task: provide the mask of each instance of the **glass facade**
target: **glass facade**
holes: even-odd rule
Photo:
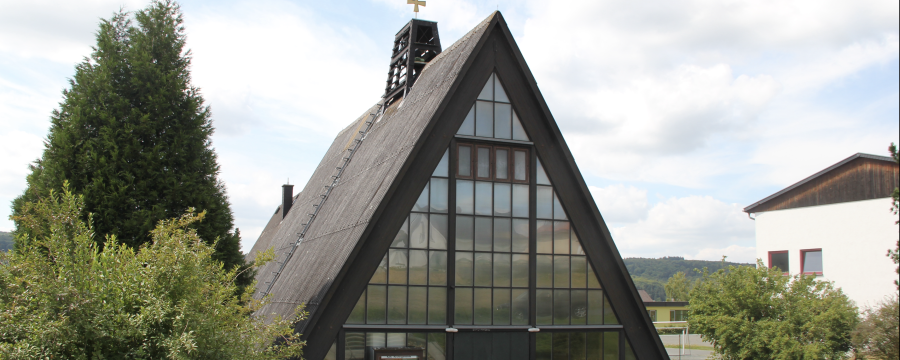
[[[447,349],[447,338],[454,339],[454,332],[445,332],[446,327],[459,330],[454,349],[478,348],[478,341],[499,341],[505,332],[512,334],[505,346],[524,347],[538,359],[619,359],[622,328],[583,249],[581,241],[514,110],[498,77],[492,74],[462,125],[456,138],[446,151],[378,266],[346,322],[343,343],[343,359],[365,359],[367,347],[414,347],[425,349],[427,359],[445,359],[452,349]],[[477,336],[487,329],[495,335]],[[529,333],[528,328],[540,328],[538,333]]]

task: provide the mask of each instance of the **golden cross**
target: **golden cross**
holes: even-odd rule
[[[411,4],[414,5],[414,12],[417,13],[419,12],[419,6],[426,6],[426,1],[414,0],[407,0],[407,4]]]

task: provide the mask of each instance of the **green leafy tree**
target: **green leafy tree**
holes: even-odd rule
[[[899,264],[895,271],[900,276],[900,239],[898,239],[896,247],[894,250],[889,249],[887,255],[887,256],[891,258],[895,264]],[[892,194],[892,200],[893,202],[891,210],[894,215],[898,215],[898,211],[900,211],[900,188],[895,188]],[[892,142],[888,149],[892,158],[900,165],[900,155],[898,152],[897,146]],[[895,286],[897,287],[898,293],[900,293],[900,281],[894,279]],[[894,223],[896,224],[900,224],[900,218]]]
[[[834,289],[832,282],[818,281],[813,277],[800,275],[792,277],[784,276],[777,270],[766,268],[759,260],[756,267],[731,267],[712,273],[704,270],[702,279],[690,293],[690,310],[689,325],[707,341],[713,343],[715,352],[725,359],[839,359],[850,349],[851,334],[858,322],[856,307],[840,289]]]
[[[192,225],[205,219],[205,213],[187,213],[179,218],[161,221],[151,233],[152,241],[142,245],[136,250],[119,242],[115,236],[106,236],[101,250],[90,221],[83,221],[84,197],[73,195],[64,184],[62,194],[53,191],[37,203],[24,203],[16,220],[28,231],[19,233],[17,240],[23,240],[12,253],[0,253],[0,359],[281,359],[301,356],[303,343],[293,331],[293,323],[306,315],[301,312],[289,320],[278,317],[268,320],[251,315],[270,299],[255,300],[247,293],[236,295],[238,268],[225,269],[214,257],[214,248],[201,239]],[[257,258],[256,266],[272,259],[272,250]]]
[[[689,294],[694,285],[690,280],[688,280],[684,272],[678,272],[670,278],[667,281],[665,285],[665,293],[668,301],[689,301]]]
[[[93,224],[99,233],[116,235],[120,243],[135,248],[150,241],[150,232],[160,220],[179,216],[192,207],[206,213],[205,221],[192,225],[207,244],[216,244],[215,257],[229,268],[244,265],[239,232],[233,228],[233,217],[223,183],[218,179],[219,167],[211,142],[213,131],[210,112],[197,88],[190,84],[191,53],[184,48],[186,39],[180,7],[170,0],[162,0],[134,13],[119,12],[110,19],[101,21],[92,55],[77,66],[69,89],[63,91],[63,100],[51,115],[51,125],[42,157],[32,165],[25,192],[13,202],[13,216],[22,214],[25,203],[45,198],[54,190],[59,192],[64,181],[68,181],[73,191],[84,195],[86,210],[94,215]],[[240,281],[246,285],[252,278],[252,274],[244,271]],[[17,221],[17,231],[28,229]]]
[[[853,344],[858,359],[872,358],[879,359],[900,359],[900,328],[897,323],[900,319],[900,298],[894,296],[881,302],[878,306],[866,309],[862,315],[862,320],[853,333]]]

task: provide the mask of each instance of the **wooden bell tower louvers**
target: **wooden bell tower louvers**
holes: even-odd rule
[[[325,190],[318,203],[313,205],[313,209],[297,238],[279,258],[277,271],[272,272],[272,279],[266,283],[266,289],[260,295],[264,297],[270,293],[272,288],[297,249],[303,241],[310,226],[315,219],[334,188],[339,182],[344,171],[361,145],[372,126],[387,106],[406,95],[425,65],[441,52],[441,47],[436,22],[413,19],[397,33],[392,50],[390,69],[383,99],[378,105],[367,117],[353,140],[346,148],[347,154],[341,159],[341,163],[336,167],[337,173],[331,177],[331,184],[324,186]]]
[[[425,20],[413,19],[396,34],[392,51],[390,66],[386,83],[384,99],[388,106],[399,98],[405,97],[425,66],[429,62],[441,52],[441,46],[438,32],[437,23]]]

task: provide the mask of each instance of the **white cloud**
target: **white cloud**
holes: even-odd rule
[[[679,198],[670,198],[655,205],[650,209],[646,219],[610,229],[621,254],[626,257],[655,257],[681,255],[690,258],[709,260],[719,260],[722,254],[733,256],[735,261],[752,261],[753,252],[746,249],[753,249],[754,239],[754,223],[741,210],[739,204],[728,204],[708,196],[690,196]]]
[[[647,195],[647,191],[639,189],[633,186],[619,185],[612,185],[602,188],[594,186],[589,186],[589,189],[605,221],[609,223],[628,222],[626,223],[635,222],[646,218],[649,209]]]

